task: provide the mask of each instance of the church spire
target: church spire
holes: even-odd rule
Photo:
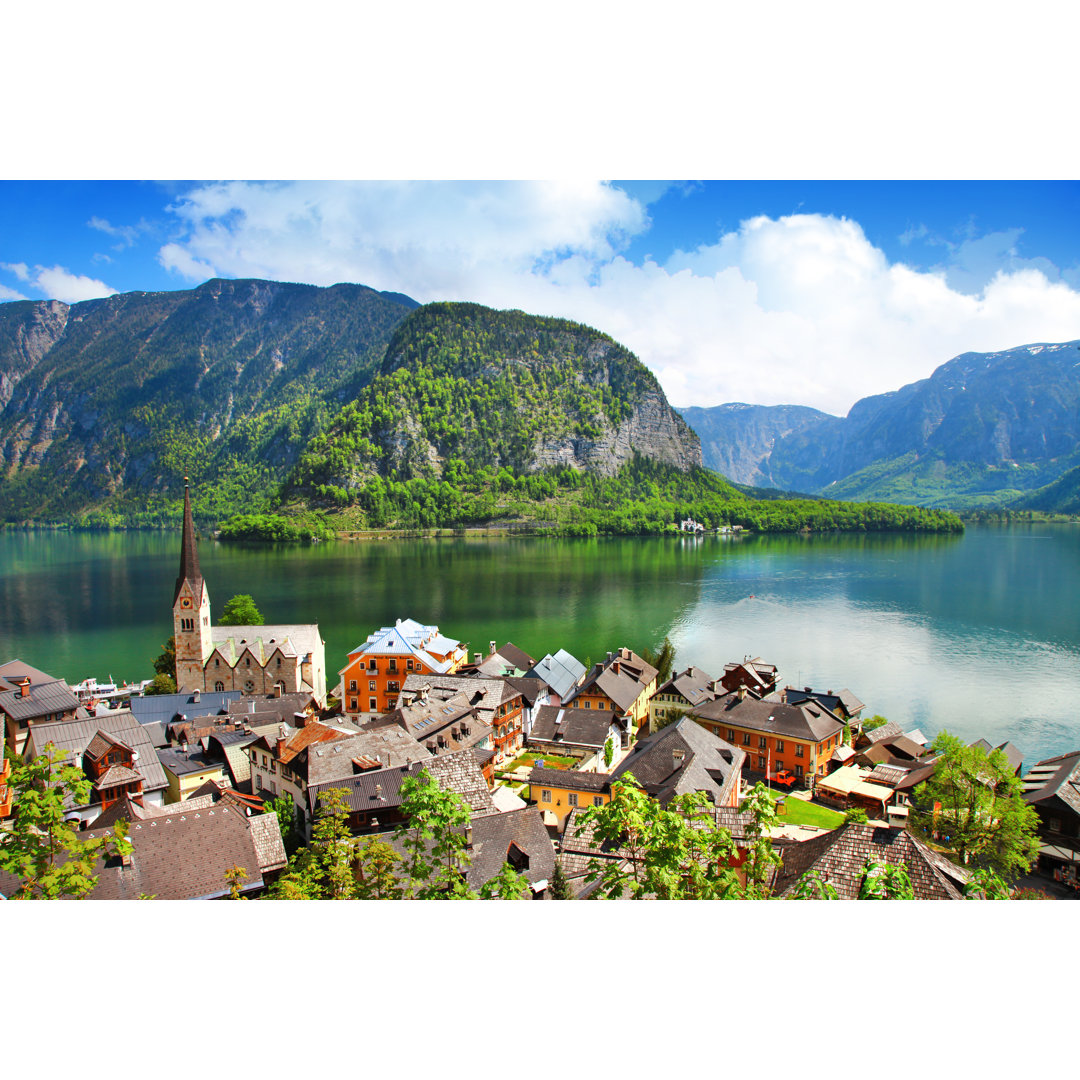
[[[185,581],[191,581],[195,596],[201,592],[202,578],[199,566],[188,484],[188,478],[185,476],[183,527],[179,575],[177,579],[174,595],[174,606]]]

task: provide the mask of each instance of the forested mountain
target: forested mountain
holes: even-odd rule
[[[993,353],[965,353],[942,365],[931,376],[896,391],[859,400],[844,419],[821,414],[785,432],[781,428],[790,421],[789,405],[776,407],[775,436],[770,444],[764,418],[758,427],[767,437],[741,435],[750,449],[727,448],[728,459],[757,458],[762,482],[767,475],[772,486],[844,499],[873,499],[958,508],[1013,504],[1024,494],[1052,482],[1080,463],[1080,340],[1056,344],[1034,344]],[[705,441],[705,463],[721,469],[721,459]],[[706,420],[719,410],[702,410]]]
[[[377,370],[394,329],[418,305],[408,298],[346,283],[327,288],[253,280],[212,280],[190,291],[127,294],[69,305],[54,301],[0,303],[0,520],[63,520],[93,509],[149,517],[177,500],[184,474],[192,477],[198,511],[204,514],[228,513],[239,504],[255,510],[268,506],[303,447]]]

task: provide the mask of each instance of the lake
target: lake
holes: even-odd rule
[[[1017,742],[1027,763],[1080,747],[1080,527],[1067,525],[972,527],[963,536],[811,536],[569,540],[525,538],[325,543],[313,546],[243,546],[203,540],[198,550],[215,617],[233,593],[251,593],[267,622],[319,622],[326,644],[329,685],[347,655],[372,630],[401,616],[434,623],[476,651],[510,640],[536,657],[564,646],[586,663],[623,644],[638,649],[671,636],[679,669],[691,663],[719,675],[725,662],[751,655],[778,665],[782,682],[824,690],[848,687],[874,712],[919,728],[929,737],[944,726],[965,738]],[[179,533],[87,533],[0,531],[0,659],[18,658],[73,682],[86,678],[145,679],[171,630],[170,607],[179,558]]]

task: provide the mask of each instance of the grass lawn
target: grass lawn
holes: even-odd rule
[[[791,824],[815,826],[826,829],[833,829],[842,823],[844,815],[832,809],[814,804],[801,799],[786,797],[785,802],[786,813],[777,820]],[[770,793],[775,802],[779,794],[775,789]]]
[[[539,754],[523,753],[506,767],[506,771],[511,771],[516,768],[522,766],[532,767],[538,764],[544,767],[559,768],[571,768],[578,763],[578,759],[572,757],[555,755],[544,753]]]

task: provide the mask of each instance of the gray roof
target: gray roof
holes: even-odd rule
[[[716,807],[726,805],[738,787],[741,770],[746,757],[745,752],[708,731],[689,717],[683,717],[637,743],[613,771],[612,780],[631,774],[646,791],[664,804],[676,795],[701,791],[709,795]]]
[[[56,677],[42,671],[18,659],[14,659],[0,665],[0,680],[4,680],[14,685],[26,678],[30,679],[32,685],[38,683],[45,683],[55,681]]]
[[[803,874],[813,868],[836,889],[840,899],[858,899],[867,859],[906,866],[916,899],[963,899],[959,886],[969,878],[968,872],[935,855],[926,845],[904,830],[875,827],[850,823],[811,839],[785,847],[783,865],[776,875],[773,887],[773,895],[783,898],[789,894]]]
[[[254,654],[262,667],[278,651],[284,656],[303,658],[318,651],[322,644],[318,624],[282,624],[277,625],[225,626],[211,626],[211,639],[214,647],[233,667],[247,650]]]
[[[364,757],[377,759],[386,767],[397,767],[430,760],[431,755],[418,741],[396,725],[361,732],[354,736],[328,742],[311,744],[304,752],[307,756],[307,781],[309,785],[325,784],[354,776],[356,771],[352,763],[354,758]]]
[[[693,707],[727,692],[722,688],[716,690],[711,687],[716,680],[702,669],[691,666],[674,675],[656,691],[657,695],[678,693]]]
[[[508,858],[512,845],[529,861],[520,871],[531,883],[550,880],[554,870],[555,850],[537,807],[528,806],[523,809],[474,817],[472,821],[472,840],[471,861],[467,876],[468,885],[475,890],[497,875]]]
[[[530,784],[587,792],[603,793],[608,791],[612,777],[606,774],[573,770],[565,770],[543,767],[535,767],[530,770],[529,779]]]
[[[591,749],[600,749],[604,746],[614,720],[614,714],[608,711],[565,708],[558,706],[544,706],[537,710],[528,740],[529,744],[544,743],[560,743],[570,746]]]
[[[459,694],[464,693],[480,719],[493,726],[496,722],[496,711],[500,705],[522,697],[521,692],[505,679],[495,678],[413,673],[408,675],[402,686],[402,693],[420,693],[426,690],[430,699],[447,701]]]
[[[862,732],[862,737],[867,740],[872,744],[874,744],[893,737],[903,735],[904,731],[900,723],[896,721],[889,721],[885,724],[872,730]]]
[[[0,710],[16,720],[27,720],[56,713],[73,712],[80,706],[78,700],[63,680],[56,679],[50,682],[32,683],[24,697],[20,689],[0,692]]]
[[[221,768],[226,765],[222,760],[213,758],[199,750],[191,750],[187,751],[168,749],[162,749],[157,752],[160,763],[167,771],[178,777],[214,768]]]
[[[1056,797],[1076,813],[1080,815],[1080,750],[1039,762],[1022,777],[1024,798],[1028,803],[1037,804]]]
[[[574,687],[586,674],[586,668],[571,654],[562,648],[554,654],[547,654],[530,669],[526,673],[526,677],[534,677],[540,679],[554,691],[563,701]]]
[[[844,726],[835,716],[814,704],[790,705],[762,700],[748,694],[741,700],[735,692],[691,710],[691,714],[718,724],[729,723],[733,726],[791,738],[819,742],[841,732]]]
[[[138,754],[134,764],[142,779],[144,792],[158,791],[169,785],[158,757],[157,750],[143,728],[127,710],[87,720],[65,721],[34,725],[30,730],[26,756],[41,755],[47,743],[53,743],[62,753],[80,760],[83,753],[99,730],[121,740]]]
[[[184,715],[188,717],[203,716],[227,711],[228,703],[241,696],[240,691],[210,692],[204,691],[162,695],[136,695],[131,698],[131,712],[139,723],[145,724],[157,722],[167,727],[177,716]]]

